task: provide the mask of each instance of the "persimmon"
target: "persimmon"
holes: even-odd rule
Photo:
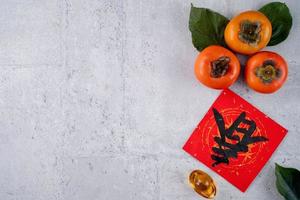
[[[249,55],[257,52],[266,46],[269,42],[271,38],[272,34],[272,27],[271,23],[267,17],[262,13],[258,11],[247,11],[242,13],[241,13],[230,20],[225,29],[224,36],[226,44],[234,51],[243,54]]]
[[[227,88],[234,83],[237,79],[239,75],[240,71],[240,63],[238,59],[232,52],[225,48],[220,46],[213,45],[204,49],[198,56],[196,60],[194,69],[195,73],[198,80],[205,85],[211,88],[218,89],[222,89]]]
[[[283,85],[287,78],[288,72],[288,67],[286,62],[283,57],[276,53],[267,51],[263,51],[255,54],[248,59],[245,70],[245,80],[249,87],[256,91],[263,93],[272,93],[279,89]]]

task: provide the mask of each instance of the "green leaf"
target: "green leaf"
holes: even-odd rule
[[[194,7],[191,3],[191,8],[189,22],[189,28],[192,34],[192,42],[196,49],[200,51],[207,47],[211,45],[220,45],[225,46],[224,35],[224,30],[226,26],[229,21],[226,17],[223,16],[218,13],[206,8],[200,8]]]
[[[259,11],[266,15],[268,19],[269,19],[272,25],[272,36],[270,41],[267,46],[273,46],[283,41],[288,37],[290,30],[292,26],[292,17],[290,13],[289,9],[286,4],[279,2],[273,2],[263,6]]]
[[[285,197],[286,200],[300,200],[300,171],[296,170],[298,169],[290,168],[285,168],[281,166],[276,163],[275,172],[276,178],[277,176],[276,183],[277,189],[282,196]]]

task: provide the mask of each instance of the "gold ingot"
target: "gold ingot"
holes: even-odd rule
[[[190,174],[189,178],[189,182],[193,189],[200,195],[206,198],[207,198],[211,199],[215,197],[216,193],[216,186],[212,178],[206,173],[200,170],[195,170]]]

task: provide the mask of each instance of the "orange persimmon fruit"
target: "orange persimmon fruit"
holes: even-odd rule
[[[283,57],[276,53],[267,51],[263,51],[255,54],[248,59],[245,69],[245,80],[249,87],[258,92],[263,93],[272,93],[276,91],[283,85],[287,78],[288,72],[288,67],[286,62]]]
[[[243,54],[250,55],[257,52],[263,48],[266,47],[269,42],[272,35],[272,26],[268,18],[262,13],[258,11],[247,11],[241,13],[230,20],[225,29],[224,36],[226,44],[234,51]]]
[[[204,49],[198,56],[195,62],[194,71],[196,76],[199,81],[208,87],[216,89],[222,89],[227,88],[234,83],[237,79],[239,75],[240,71],[240,63],[238,59],[235,54],[234,54],[229,50],[223,47],[215,45],[213,45]]]

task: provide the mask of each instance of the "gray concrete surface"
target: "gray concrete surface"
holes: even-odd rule
[[[288,62],[290,71],[288,81],[280,91],[271,95],[262,95],[249,90],[241,79],[231,88],[289,130],[287,137],[256,179],[246,193],[242,193],[223,179],[192,158],[180,149],[192,131],[219,93],[200,85],[194,78],[193,65],[197,52],[192,46],[190,34],[187,27],[190,7],[190,1],[170,0],[134,0],[68,0],[54,1],[18,0],[1,1],[0,7],[0,200],[116,200],[120,199],[137,200],[184,200],[201,199],[190,188],[187,183],[187,176],[193,169],[200,168],[210,173],[215,179],[218,185],[217,200],[241,199],[254,200],[281,200],[275,188],[274,165],[275,161],[287,166],[300,168],[299,142],[300,114],[300,71],[299,52],[300,18],[299,14],[300,6],[297,0],[286,1],[292,12],[294,19],[294,26],[288,39],[283,43],[270,49],[282,54]],[[192,1],[195,6],[203,6],[211,8],[229,16],[244,10],[257,8],[269,1],[219,0]]]

